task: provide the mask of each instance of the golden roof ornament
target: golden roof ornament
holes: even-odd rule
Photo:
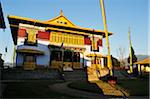
[[[63,16],[63,10],[61,10],[60,13],[61,16]]]

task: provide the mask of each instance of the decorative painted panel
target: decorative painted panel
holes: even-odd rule
[[[38,31],[34,29],[26,29],[28,35],[27,39],[28,38],[27,42],[36,43],[36,33],[37,35]]]
[[[98,46],[102,46],[102,39],[99,39],[97,42]]]
[[[91,41],[89,37],[85,37],[84,40],[84,44],[87,45],[91,45]]]
[[[25,37],[26,35],[26,30],[24,29],[18,29],[18,37]]]
[[[84,36],[71,34],[64,33],[52,32],[51,31],[50,39],[50,43],[61,43],[59,44],[63,43],[69,45],[69,44],[76,45],[84,45]]]
[[[38,38],[41,39],[49,40],[50,36],[50,33],[49,32],[39,31],[38,32]]]

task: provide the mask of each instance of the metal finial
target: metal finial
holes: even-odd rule
[[[63,15],[63,11],[61,9],[60,14],[61,15]]]

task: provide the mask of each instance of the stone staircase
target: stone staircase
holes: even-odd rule
[[[101,81],[96,82],[96,83],[99,87],[100,88],[101,88],[104,94],[104,95],[111,96],[119,96],[124,97],[125,96],[129,96],[128,93],[127,93],[123,90],[118,88],[118,87],[114,85],[110,85],[109,83],[105,82],[104,82],[100,80]]]
[[[100,71],[100,77],[103,77],[109,74],[109,69],[105,67],[103,68],[101,68]]]

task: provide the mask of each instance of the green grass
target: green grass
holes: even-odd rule
[[[149,73],[142,73],[142,74],[137,76],[138,79],[149,79],[149,75],[150,77]]]
[[[59,98],[57,99],[63,98],[67,99],[68,97],[68,99],[73,98],[77,98],[75,97],[74,97],[67,95],[56,92],[50,89],[48,86],[49,85],[56,83],[58,82],[52,82],[48,80],[37,80],[39,81],[35,81],[21,82],[9,82],[5,83],[7,82],[3,83],[8,85],[7,86],[6,89],[3,94],[3,98]]]
[[[149,80],[147,79],[129,79],[127,80],[118,80],[118,85],[122,88],[128,91],[131,97],[132,96],[148,96],[149,94]]]
[[[85,91],[88,92],[97,93],[98,94],[103,93],[101,89],[94,83],[90,83],[86,81],[75,81],[71,83],[67,86],[74,89]]]

